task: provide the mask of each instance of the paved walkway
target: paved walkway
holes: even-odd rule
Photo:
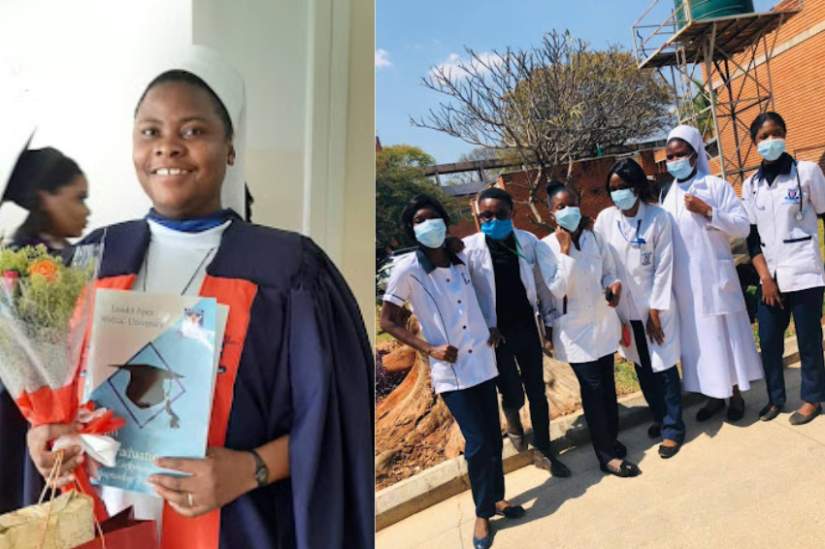
[[[591,446],[579,447],[565,453],[563,457],[575,474],[569,479],[550,478],[545,471],[529,466],[506,475],[508,499],[527,508],[527,516],[517,521],[493,520],[496,535],[493,547],[503,549],[556,548],[640,548],[644,547],[689,548],[825,548],[825,415],[802,427],[791,427],[788,412],[768,423],[757,421],[756,414],[766,400],[764,386],[760,381],[745,395],[747,403],[746,418],[734,425],[716,419],[702,425],[694,421],[696,406],[685,411],[689,438],[679,454],[670,460],[659,459],[656,444],[646,437],[646,425],[622,432],[619,437],[629,448],[629,458],[639,463],[644,474],[631,480],[605,475],[599,470]],[[469,490],[414,515],[377,533],[377,547],[381,549],[427,548],[470,548],[474,513]],[[799,369],[785,369],[790,409],[798,405]]]

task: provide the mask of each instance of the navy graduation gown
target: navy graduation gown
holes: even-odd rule
[[[252,225],[237,219],[226,229],[215,257],[207,269],[207,278],[248,281],[257,288],[249,310],[249,319],[232,390],[224,447],[237,450],[252,449],[285,434],[290,434],[290,477],[242,496],[220,510],[219,547],[228,549],[311,548],[366,548],[374,546],[374,476],[373,472],[374,362],[360,310],[343,277],[322,250],[308,238],[295,233]],[[100,279],[135,275],[140,269],[151,236],[146,221],[139,220],[106,227],[105,250],[100,272]],[[98,229],[85,242],[100,241],[104,231]]]

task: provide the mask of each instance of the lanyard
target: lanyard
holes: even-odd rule
[[[624,240],[635,247],[639,247],[647,242],[645,239],[640,237],[640,231],[642,223],[642,219],[641,218],[637,220],[635,232],[635,237],[631,241],[626,234],[622,226],[621,220],[617,220],[617,226],[621,235],[623,236]]]

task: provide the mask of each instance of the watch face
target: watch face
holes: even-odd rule
[[[265,465],[260,465],[256,470],[256,480],[260,486],[266,483],[268,479],[268,473]]]

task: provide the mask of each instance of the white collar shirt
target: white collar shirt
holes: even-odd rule
[[[408,302],[421,326],[422,334],[428,343],[435,346],[448,344],[458,348],[458,358],[455,364],[429,357],[433,389],[437,393],[466,389],[498,376],[493,347],[488,345],[489,331],[480,307],[463,254],[454,256],[450,266],[441,268],[433,266],[423,253],[419,251],[398,259],[392,270],[383,300],[402,307]]]

